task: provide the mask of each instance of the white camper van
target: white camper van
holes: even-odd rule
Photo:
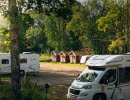
[[[20,70],[21,74],[24,74],[25,72],[29,73],[27,72],[39,72],[40,70],[39,58],[39,54],[20,54]],[[11,73],[11,55],[8,53],[0,53],[0,71],[1,75],[3,73]]]
[[[88,60],[86,64],[88,67],[79,75],[77,79],[75,79],[73,83],[71,85],[68,90],[67,98],[70,100],[130,100],[130,55],[94,55]]]

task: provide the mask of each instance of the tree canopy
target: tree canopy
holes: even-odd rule
[[[129,27],[130,27],[129,22],[129,14],[130,10],[128,4],[122,1],[120,2],[115,2],[108,0],[88,0],[85,2],[81,3],[75,0],[28,0],[28,2],[22,1],[24,0],[19,0],[18,6],[19,22],[20,29],[19,33],[19,37],[20,45],[19,43],[20,51],[21,52],[28,51],[32,52],[43,53],[54,50],[58,51],[62,50],[66,51],[71,50],[92,50],[90,51],[96,54],[121,54],[129,51],[129,36],[130,32]],[[5,25],[0,28],[1,36],[0,41],[1,47],[0,52],[10,52],[9,48],[10,44],[11,43],[7,40],[9,39],[9,34],[7,37],[8,31],[8,26],[7,28]],[[6,13],[3,15],[7,15],[7,11]]]

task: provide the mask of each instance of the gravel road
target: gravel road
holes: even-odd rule
[[[85,68],[84,66],[79,64],[78,66],[78,64],[76,65],[63,64],[47,63],[40,63],[40,73],[39,73],[35,75],[31,76],[31,80],[32,80],[37,83],[41,85],[46,83],[55,84],[59,84],[57,85],[62,84],[60,85],[65,84],[63,85],[67,84],[71,84],[73,81],[77,76],[77,75],[81,73]]]

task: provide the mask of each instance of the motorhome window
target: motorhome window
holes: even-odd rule
[[[20,63],[27,63],[27,59],[25,58],[21,59],[20,58]]]
[[[120,68],[118,69],[119,75],[119,84],[124,83],[125,83],[125,68]]]
[[[130,82],[130,67],[126,67],[125,70],[125,82]]]
[[[103,77],[100,82],[100,84],[103,84],[104,82],[107,83],[105,82],[110,83],[111,83],[115,82],[116,78],[116,69],[111,69],[107,71]]]
[[[2,59],[2,62],[0,63],[5,64],[9,64],[9,59]]]
[[[96,78],[98,75],[96,72],[87,72],[89,73],[85,73],[77,78],[77,81],[86,82],[93,82]]]

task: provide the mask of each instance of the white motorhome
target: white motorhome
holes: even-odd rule
[[[40,70],[39,58],[39,54],[28,54],[24,53],[26,54],[20,54],[20,73],[23,74],[26,72],[28,73],[29,71],[29,73],[32,72],[39,72]],[[0,53],[0,74],[11,73],[11,55],[8,53]]]
[[[77,79],[75,79],[73,83],[71,85],[68,90],[67,98],[71,100],[130,100],[130,55],[94,55],[88,60],[86,64],[88,67],[79,75]]]

